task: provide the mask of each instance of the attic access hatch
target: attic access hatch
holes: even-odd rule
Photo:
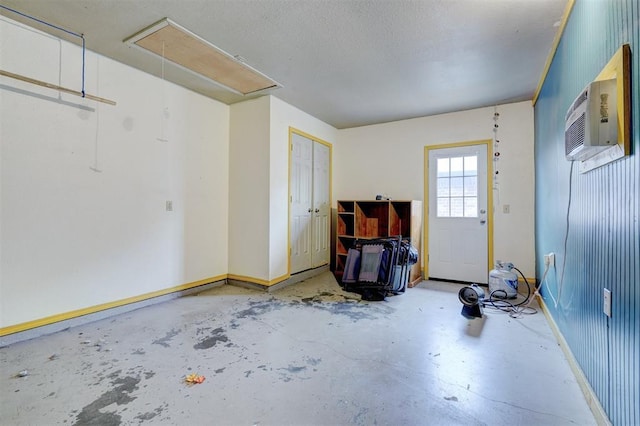
[[[126,44],[139,48],[172,62],[182,68],[214,82],[215,83],[238,94],[246,95],[270,89],[281,87],[278,83],[244,63],[238,59],[184,28],[167,18],[160,21],[124,40]]]

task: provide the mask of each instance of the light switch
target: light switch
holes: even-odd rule
[[[611,291],[605,288],[603,290],[603,312],[609,317],[611,317],[611,308],[612,298]]]

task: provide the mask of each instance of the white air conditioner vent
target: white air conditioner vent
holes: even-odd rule
[[[565,153],[567,160],[585,160],[610,146],[617,144],[617,96],[616,79],[611,79],[592,82],[578,95],[568,110],[565,117]]]
[[[574,101],[572,105],[567,112],[565,119],[568,119],[573,111],[574,111],[584,103],[588,98],[588,90],[584,90]]]

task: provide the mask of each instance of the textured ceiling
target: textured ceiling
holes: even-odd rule
[[[532,99],[542,73],[567,1],[563,0],[172,0],[0,0],[0,4],[84,35],[88,49],[155,75],[161,75],[161,64],[157,58],[126,45],[123,40],[158,20],[167,17],[232,55],[240,55],[246,63],[284,86],[270,93],[337,128],[345,128]],[[164,70],[166,79],[228,104],[248,99],[224,90],[183,70],[167,65]],[[77,40],[0,8],[1,14],[77,43]]]

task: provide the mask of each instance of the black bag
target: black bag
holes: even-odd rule
[[[373,288],[363,288],[360,292],[362,300],[371,301],[384,301],[386,297],[387,291],[385,290]]]

